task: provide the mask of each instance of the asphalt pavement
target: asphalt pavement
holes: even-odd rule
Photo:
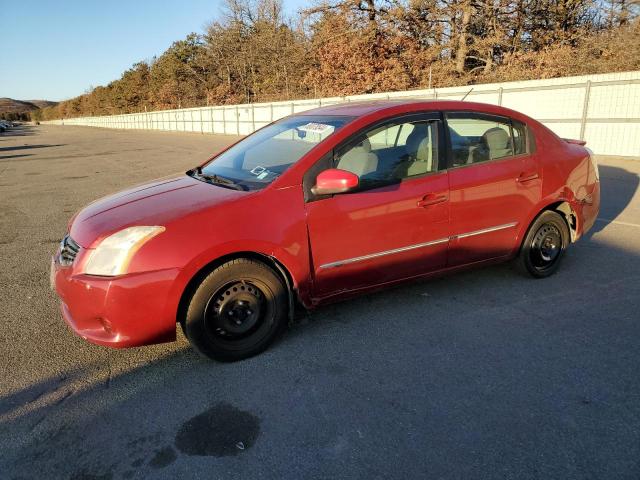
[[[599,220],[587,236],[570,248],[558,273],[545,281],[521,277],[507,264],[410,284],[320,309],[301,319],[267,353],[233,364],[212,363],[193,352],[180,332],[176,343],[116,351],[90,344],[72,334],[61,319],[57,299],[49,287],[49,261],[73,213],[92,200],[131,185],[190,168],[237,137],[176,133],[123,131],[64,126],[38,126],[0,134],[0,440],[0,478],[95,479],[163,478],[216,479],[389,479],[640,479],[640,159],[600,158],[603,203]]]

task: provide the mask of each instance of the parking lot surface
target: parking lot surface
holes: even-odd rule
[[[48,280],[49,261],[73,213],[92,200],[130,185],[191,168],[235,137],[155,132],[118,131],[77,127],[40,126],[23,128],[0,135],[0,319],[0,478],[118,479],[139,478],[275,479],[354,478],[638,479],[640,470],[640,159],[601,158],[602,204],[600,218],[588,236],[570,248],[558,273],[545,281],[521,277],[507,264],[411,284],[318,310],[301,319],[271,349],[259,356],[234,364],[217,364],[194,354],[180,332],[176,343],[126,350],[112,350],[90,344],[73,335],[62,320]]]

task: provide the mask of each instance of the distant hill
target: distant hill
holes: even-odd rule
[[[0,114],[7,113],[24,113],[46,107],[56,105],[58,102],[43,100],[17,100],[4,97],[6,98],[0,98]]]
[[[39,108],[45,108],[51,106],[57,105],[58,103],[59,102],[44,100],[28,100],[25,102],[35,105]]]

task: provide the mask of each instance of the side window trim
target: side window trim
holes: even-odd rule
[[[448,110],[442,112],[443,129],[445,130],[446,152],[446,164],[448,169],[456,169],[469,167],[480,163],[474,163],[463,165],[454,165],[453,160],[453,151],[451,139],[451,135],[448,123],[449,118],[455,119],[456,118],[474,119],[492,121],[498,121],[509,126],[512,146],[512,155],[489,160],[481,163],[491,163],[511,159],[532,154],[531,141],[532,138],[530,128],[526,123],[513,119],[510,117],[474,111],[456,110]],[[514,129],[513,122],[516,122],[522,125],[525,136],[525,153],[515,154],[515,148],[513,130]]]
[[[529,155],[535,152],[535,144],[532,132],[528,124],[518,120],[511,118],[511,128],[515,131],[515,125],[519,124],[524,135],[524,152],[517,154],[514,153],[514,156]],[[515,138],[512,134],[512,138],[516,139]]]
[[[394,143],[394,147],[396,147],[398,146],[398,142],[403,128],[404,128],[404,124],[400,124]]]

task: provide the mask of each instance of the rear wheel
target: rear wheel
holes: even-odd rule
[[[536,278],[544,278],[553,274],[558,268],[562,257],[570,241],[570,236],[568,227],[561,215],[553,211],[546,211],[537,217],[528,230],[516,261],[519,270]]]
[[[195,290],[188,306],[186,316],[183,323],[185,334],[194,348],[207,357],[222,361],[231,361],[243,359],[257,354],[265,350],[287,324],[287,294],[285,286],[277,274],[264,264],[250,259],[237,259],[224,264],[212,271]]]

